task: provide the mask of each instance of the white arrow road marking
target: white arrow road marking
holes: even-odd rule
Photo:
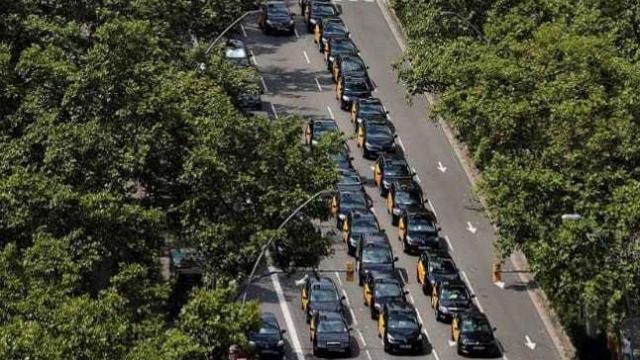
[[[285,321],[286,326],[289,330],[288,329],[289,336],[291,340],[293,350],[298,360],[305,360],[301,344],[298,337],[296,328],[280,283],[278,277],[277,273],[272,273],[271,278],[273,284]],[[270,266],[269,271],[273,271],[277,270],[274,267]]]
[[[447,169],[442,163],[442,161],[441,163],[439,160],[437,169],[443,173],[445,173]]]
[[[477,228],[472,225],[471,222],[468,222],[467,225],[468,225],[467,230],[473,234],[475,234],[477,232]]]
[[[525,345],[528,347],[532,350],[534,350],[536,347],[536,343],[532,342],[529,336],[528,335],[526,336],[525,337],[526,340]]]

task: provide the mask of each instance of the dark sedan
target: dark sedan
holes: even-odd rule
[[[333,71],[334,82],[339,83],[340,78],[350,76],[368,77],[367,71],[368,67],[360,56],[356,55],[340,55],[334,60],[332,72]]]
[[[274,32],[286,32],[291,35],[293,35],[295,31],[294,15],[284,1],[269,1],[266,3],[261,5],[258,14],[258,26],[263,29],[265,34],[270,34]]]
[[[276,316],[272,313],[263,313],[261,316],[261,324],[259,330],[256,332],[250,333],[248,337],[250,346],[254,354],[260,359],[265,359],[270,358],[281,359],[285,356],[283,335],[286,331],[280,328]]]
[[[388,238],[384,232],[368,233],[361,234],[356,252],[356,257],[358,273],[358,282],[362,287],[365,278],[368,273],[373,271],[395,273],[395,263],[399,259],[394,256]]]
[[[338,56],[343,55],[354,55],[354,56],[359,54],[357,47],[351,38],[333,38],[328,41],[326,50],[324,53],[324,58],[327,65],[327,70],[332,71],[333,67],[333,63]]]
[[[329,2],[323,1],[311,0],[306,7],[304,17],[308,32],[313,32],[315,25],[319,22],[324,18],[331,17],[335,17],[340,15],[340,11],[337,6]]]
[[[385,304],[378,318],[378,332],[383,341],[384,351],[390,353],[396,351],[409,351],[422,352],[423,347],[422,330],[422,326],[419,322],[415,308],[411,304],[399,302],[394,302]]]
[[[312,146],[317,144],[322,137],[323,136],[330,133],[338,133],[339,131],[337,123],[332,119],[310,119],[307,124],[304,135],[305,143]]]
[[[452,321],[451,339],[456,342],[458,355],[471,356],[493,356],[497,357],[501,355],[501,351],[493,333],[494,329],[492,328],[486,315],[476,310],[462,313],[455,316]]]
[[[373,172],[374,181],[376,185],[380,190],[380,195],[385,198],[392,182],[396,179],[403,178],[410,178],[414,176],[414,172],[401,154],[394,154],[384,153],[379,156],[374,165]]]
[[[416,253],[424,251],[428,249],[439,249],[443,248],[442,239],[439,235],[440,228],[436,224],[435,215],[426,209],[422,209],[417,211],[405,210],[401,213],[398,223],[398,236],[403,245],[404,251],[408,253]]]
[[[402,282],[396,278],[394,274],[374,272],[365,279],[364,288],[364,301],[365,305],[369,306],[370,312],[372,319],[377,319],[379,313],[387,303],[396,302],[402,303],[406,302],[405,291],[404,291]]]
[[[348,110],[353,102],[357,99],[370,97],[373,90],[369,78],[365,75],[361,76],[357,76],[345,76],[340,78],[336,86],[336,99],[340,104],[340,108],[343,110]]]
[[[357,244],[362,234],[368,233],[379,232],[380,230],[379,225],[375,216],[371,211],[353,210],[348,213],[343,223],[342,229],[343,241],[347,243],[347,250],[349,255],[355,255]]]
[[[388,212],[392,215],[392,225],[398,225],[399,219],[403,211],[418,211],[424,208],[424,200],[422,190],[418,183],[411,178],[399,178],[393,180],[390,185],[387,195],[387,199],[386,203]]]
[[[417,266],[417,282],[420,283],[425,294],[431,294],[433,286],[438,282],[446,280],[452,280],[459,279],[459,275],[458,270],[450,255],[441,250],[436,250],[428,249],[420,255]]]
[[[371,206],[371,201],[363,191],[353,191],[343,190],[339,188],[337,193],[332,196],[331,205],[331,212],[336,218],[336,225],[338,229],[342,229],[343,222],[349,212],[353,210],[362,210],[367,211]]]
[[[348,326],[343,314],[329,311],[321,311],[313,315],[310,324],[310,338],[312,345],[313,355],[317,356],[321,354],[332,353],[337,353],[346,356],[351,356],[351,342],[350,329]]]
[[[371,120],[378,121],[389,120],[388,112],[379,98],[365,98],[356,100],[352,104],[350,120],[354,125],[354,129],[357,133],[359,125],[366,120]]]
[[[308,323],[314,314],[320,311],[324,311],[343,312],[343,305],[342,303],[343,297],[339,295],[337,288],[331,278],[324,276],[319,277],[311,276],[306,278],[305,283],[301,291],[301,295],[302,307],[306,314],[306,319]]]
[[[464,282],[459,279],[449,281],[447,280],[438,282],[433,288],[431,299],[431,305],[434,310],[434,314],[437,321],[449,321],[457,314],[471,310],[473,306],[472,298],[473,296],[469,292]]]
[[[355,170],[351,169],[339,169],[338,171],[339,177],[337,186],[341,189],[348,191],[363,191],[363,184],[362,180],[359,175]]]

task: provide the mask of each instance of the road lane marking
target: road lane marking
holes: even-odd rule
[[[532,342],[531,338],[527,335],[525,337],[526,342],[525,343],[526,346],[532,350],[535,350],[536,346],[536,343]]]
[[[335,275],[341,288],[343,287],[343,285],[342,281],[338,272],[336,270]]]
[[[268,91],[268,89],[265,81],[263,77],[261,76],[260,75],[260,80],[263,87],[265,93],[269,92]]]
[[[444,237],[448,247],[450,251],[451,252],[455,252],[452,245],[450,240],[448,236],[446,234]]]
[[[371,355],[368,349],[366,350],[365,351],[367,356],[369,360],[373,360],[372,359]],[[340,0],[333,0],[336,1],[342,1]]]
[[[406,156],[406,150],[404,145],[400,137],[398,135],[398,143],[400,146],[403,152]]]
[[[303,52],[305,59],[308,65],[309,63],[310,65],[310,60],[306,51],[304,49]]]
[[[367,344],[363,335],[361,331],[359,330],[361,329],[357,329],[357,332],[363,346],[364,347],[368,346],[367,345]]]
[[[445,173],[447,169],[442,163],[443,162],[438,161],[438,165],[437,169],[443,173]]]
[[[343,289],[342,288],[342,292],[345,298],[345,300],[347,303],[348,308],[351,316],[352,317],[352,321],[355,326],[358,326],[358,322],[354,312],[353,309],[353,307],[345,290]]]
[[[245,36],[245,38],[249,36],[247,34],[245,28],[241,23],[240,25],[240,26],[242,33],[244,38]]]
[[[317,77],[314,77],[316,84],[320,92],[323,91],[322,87]]]
[[[433,205],[429,199],[427,199],[428,204],[431,210],[436,217],[437,218],[438,216],[434,206]]]
[[[305,360],[302,348],[294,322],[287,303],[280,283],[278,277],[277,273],[272,273],[271,278],[272,282],[277,295],[278,301],[280,305],[285,321],[286,326],[288,327],[293,350],[298,360]],[[269,266],[269,271],[273,272],[277,270],[272,266]]]
[[[477,228],[472,225],[471,222],[467,222],[467,226],[468,225],[466,229],[473,234],[475,234],[477,232]]]
[[[273,103],[271,103],[271,106],[272,112],[275,118],[278,119],[278,114],[275,107]]]
[[[404,283],[404,284],[408,284],[408,280],[409,279],[405,278],[404,273],[403,271],[400,271],[400,275]]]
[[[255,66],[258,66],[257,58],[256,57],[253,51],[254,50],[249,50],[249,51],[251,55],[251,60]]]
[[[298,38],[299,40],[300,36],[296,28],[294,28],[294,33],[297,39]]]
[[[330,106],[327,106],[327,109],[329,113],[330,117],[330,118],[335,120],[335,118],[332,110]]]
[[[415,177],[418,184],[421,184],[421,182],[420,178],[416,173]]]
[[[461,271],[462,275],[473,295],[475,295],[475,300],[476,304],[480,310],[480,311],[484,313],[483,307],[482,307],[478,298],[478,295],[473,288],[469,279],[465,271]]]
[[[408,296],[411,302],[411,303],[415,304],[415,301],[411,293],[409,293]]]

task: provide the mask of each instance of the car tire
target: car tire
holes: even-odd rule
[[[440,322],[441,321],[441,317],[439,312],[437,308],[434,308],[434,315],[436,322]]]
[[[363,284],[363,279],[361,275],[358,275],[358,282],[359,286],[363,286],[364,282]]]
[[[351,246],[348,242],[348,239],[347,242],[347,251],[348,255],[353,256],[355,256],[355,248]]]
[[[372,320],[376,320],[377,319],[377,315],[375,311],[373,306],[370,306],[370,312],[371,318]]]
[[[291,27],[289,30],[289,34],[290,36],[294,36],[295,34],[295,27]]]
[[[391,347],[387,340],[386,341],[386,336],[384,340],[383,338],[383,349],[385,353],[391,353]]]
[[[346,110],[347,106],[347,104],[342,99],[338,100],[340,101],[340,106],[341,110],[344,110],[342,111]]]
[[[423,294],[428,295],[430,295],[429,291],[427,290],[429,290],[426,284],[427,283],[425,280],[425,284],[424,282],[421,287],[422,289]]]
[[[408,245],[406,241],[407,240],[401,240],[402,242],[402,249],[405,254],[409,254],[410,253]]]
[[[399,220],[398,216],[392,214],[392,225],[394,226],[398,226]]]

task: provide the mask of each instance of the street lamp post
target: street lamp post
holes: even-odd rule
[[[268,249],[276,238],[271,238],[266,244],[262,246],[261,251],[258,257],[255,262],[247,280],[247,284],[243,291],[242,303],[244,304],[246,300],[247,294],[246,290],[253,280],[258,267],[261,261]],[[304,202],[292,211],[286,219],[278,226],[276,230],[280,230],[297,214],[307,205],[316,198],[320,196],[326,194],[330,194],[334,192],[331,190],[323,190],[316,193],[310,197]]]
[[[204,55],[208,55],[212,49],[221,38],[230,30],[246,17],[249,15],[259,12],[259,10],[251,10],[246,12],[239,17],[220,33],[210,44],[207,49]]]
[[[451,11],[441,11],[440,13],[443,15],[450,15],[455,17],[462,21],[466,24],[471,27],[471,29],[475,32],[479,39],[483,41],[488,45],[489,45],[489,41],[485,38],[480,30],[473,24],[468,20],[459,14],[455,12]]]

